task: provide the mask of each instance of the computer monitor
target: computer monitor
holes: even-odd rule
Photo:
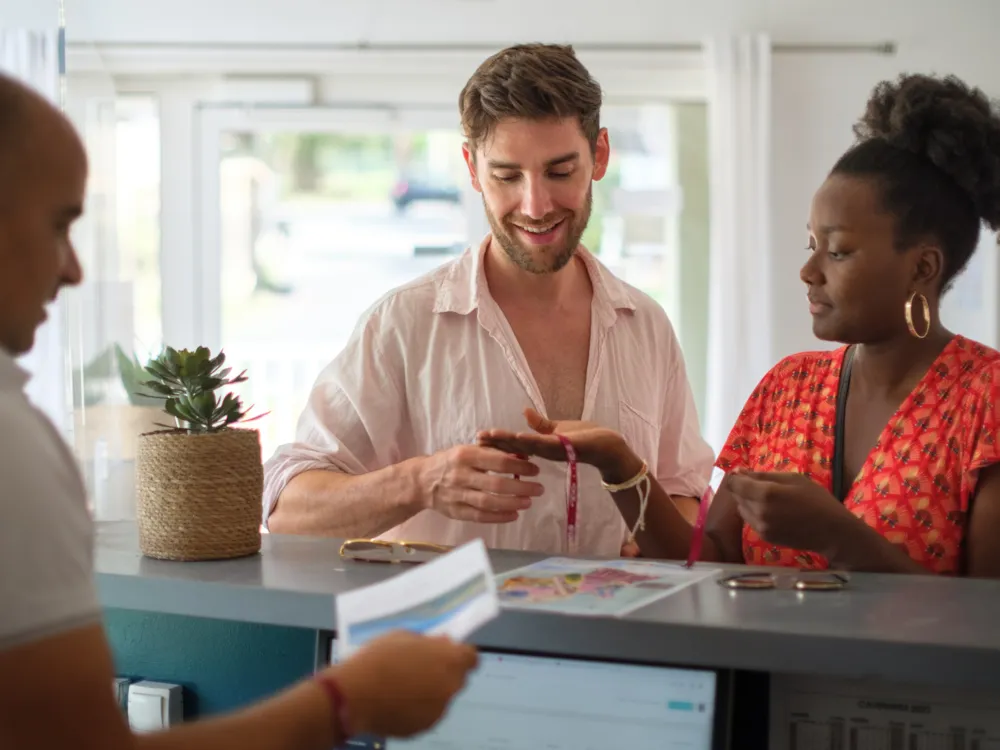
[[[728,710],[722,672],[707,670],[490,651],[480,651],[480,664],[442,722],[428,733],[411,740],[359,738],[352,748],[378,750],[494,750],[498,748],[524,750],[721,750],[726,747]]]

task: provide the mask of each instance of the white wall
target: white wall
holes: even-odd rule
[[[730,30],[765,31],[779,44],[896,42],[899,49],[894,57],[839,52],[777,53],[774,65],[774,130],[773,225],[776,261],[774,268],[774,357],[817,345],[811,334],[798,269],[805,256],[804,225],[811,195],[837,156],[851,141],[851,126],[876,81],[904,71],[954,73],[996,95],[1000,95],[1000,0],[759,0],[618,0],[612,5],[603,0],[249,0],[66,0],[68,36],[71,42],[120,43],[244,43],[322,44],[335,42],[494,43],[535,40],[586,42],[697,42],[712,33]],[[1,8],[44,4],[39,0],[0,0]]]
[[[804,307],[804,291],[797,272],[806,255],[804,226],[812,193],[840,153],[852,142],[851,125],[862,112],[867,97],[875,82],[902,72],[952,73],[996,96],[1000,96],[1000,55],[997,51],[995,30],[1000,29],[1000,2],[960,0],[947,8],[944,4],[921,1],[872,0],[867,3],[856,2],[826,3],[805,2],[797,5],[811,6],[817,28],[826,28],[827,40],[838,40],[847,22],[815,11],[816,6],[840,7],[856,26],[853,38],[860,41],[857,29],[869,29],[869,40],[884,38],[899,42],[899,53],[892,57],[834,54],[777,54],[774,67],[774,144],[772,228],[777,262],[773,278],[775,335],[775,358],[816,345]],[[955,315],[949,324],[971,336],[996,337],[995,324],[979,328],[971,318]],[[795,24],[789,13],[778,26],[787,34],[809,18],[805,11]],[[810,37],[818,40],[823,32],[812,31]],[[774,32],[778,41],[791,38]],[[964,293],[960,283],[952,293]],[[1000,345],[995,339],[984,343]]]

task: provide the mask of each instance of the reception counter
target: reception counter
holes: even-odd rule
[[[781,673],[921,686],[943,691],[968,690],[1000,693],[1000,582],[915,576],[855,574],[844,591],[730,591],[709,578],[623,617],[600,619],[508,610],[474,636],[480,648],[592,659],[735,670],[751,674]],[[258,629],[259,634],[283,634],[280,644],[246,646],[267,662],[276,648],[282,653],[280,681],[288,682],[306,670],[309,659],[324,660],[322,635],[334,631],[336,595],[395,575],[399,567],[341,560],[338,540],[265,535],[261,555],[237,560],[206,563],[171,563],[144,558],[139,552],[136,531],[131,523],[98,524],[96,555],[97,579],[102,602],[109,611],[109,632],[116,656],[128,673],[136,651],[158,655],[161,672],[172,664],[185,663],[182,654],[172,653],[202,636],[188,635],[170,645],[149,642],[151,633],[165,633],[156,618],[175,618],[170,622],[235,623]],[[540,555],[494,550],[490,558],[497,573],[543,559]],[[298,652],[312,647],[312,654],[289,655],[288,638],[299,638]],[[255,697],[248,693],[233,701],[214,701],[212,711]],[[154,679],[185,677],[161,673],[136,675]],[[276,685],[261,685],[262,694]]]

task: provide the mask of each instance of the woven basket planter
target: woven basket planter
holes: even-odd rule
[[[258,553],[261,545],[260,526],[263,477],[259,431],[244,429],[226,429],[213,433],[189,434],[180,430],[164,430],[140,436],[136,466],[137,516],[140,548],[143,554],[153,558],[183,561],[229,559]]]

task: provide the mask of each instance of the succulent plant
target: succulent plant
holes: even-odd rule
[[[236,423],[252,421],[263,416],[246,417],[251,409],[244,409],[240,398],[229,392],[220,399],[216,391],[222,387],[247,381],[245,371],[230,378],[231,368],[223,367],[226,355],[222,352],[213,357],[207,347],[199,347],[193,351],[166,347],[162,353],[148,362],[145,369],[152,378],[140,384],[151,391],[153,397],[164,400],[164,411],[176,419],[176,426],[193,433],[218,432]]]

